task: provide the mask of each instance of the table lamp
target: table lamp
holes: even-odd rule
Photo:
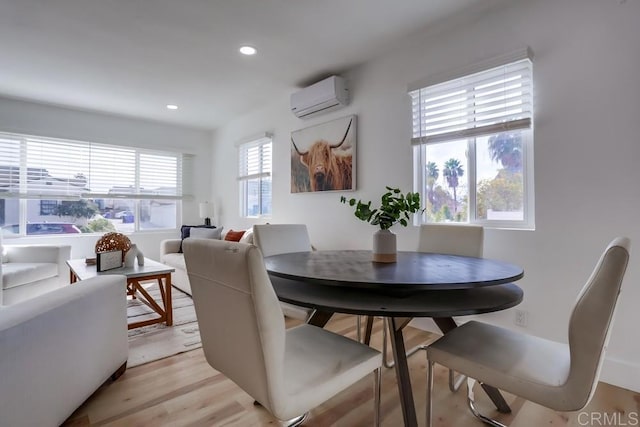
[[[201,202],[203,203],[199,203],[199,216],[204,219],[204,224],[207,226],[211,226],[211,218],[213,215],[213,206],[207,202]]]

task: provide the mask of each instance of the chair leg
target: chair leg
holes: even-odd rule
[[[380,412],[381,400],[381,368],[377,368],[374,372],[374,426],[379,427],[381,423],[381,416]]]
[[[361,343],[362,343],[361,323],[361,317],[363,316],[357,315],[356,314],[356,318],[357,336],[357,341]]]
[[[468,394],[467,400],[469,408],[474,416],[486,424],[495,427],[506,427],[505,425],[493,419],[483,415],[476,409],[474,400],[474,396],[473,387],[476,382],[476,380],[472,378],[467,378],[467,382]]]
[[[127,365],[127,361],[125,361],[111,376],[110,378],[112,381],[116,381],[121,375],[123,375],[126,370]]]
[[[427,359],[427,373],[426,396],[426,427],[431,427],[432,421],[432,403],[433,381],[433,367],[434,363]]]
[[[392,368],[396,365],[394,360],[388,360],[387,351],[387,327],[383,323],[383,338],[382,336],[383,344],[382,354],[383,356],[383,365],[387,368]],[[423,345],[418,345],[411,349],[406,352],[406,356],[409,357],[414,354],[418,351],[427,348]]]
[[[284,421],[283,420],[282,426],[285,427],[296,427],[301,425],[307,418],[309,414],[308,412],[305,413],[297,417]]]

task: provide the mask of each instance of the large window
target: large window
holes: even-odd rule
[[[272,183],[271,179],[272,163],[272,141],[270,136],[266,136],[240,144],[239,147],[239,174],[240,212],[242,217],[258,217],[271,215],[272,201]]]
[[[411,91],[413,114],[414,175],[416,191],[420,192],[425,204],[422,222],[468,222],[497,227],[516,228],[533,228],[533,146],[532,123],[532,65],[527,52],[517,55],[517,59],[509,58],[509,62],[460,77],[424,86]]]
[[[140,230],[171,229],[177,227],[179,207],[182,196],[182,154],[93,143],[10,134],[0,134],[0,198],[3,202],[0,206],[0,224],[4,234],[28,235],[33,234],[72,234],[82,232],[103,232],[108,231],[131,232]]]

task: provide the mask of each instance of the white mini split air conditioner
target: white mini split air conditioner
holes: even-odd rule
[[[299,118],[308,118],[315,115],[340,108],[349,104],[349,93],[347,88],[345,79],[339,76],[332,76],[292,94],[290,99],[291,103],[291,111]]]

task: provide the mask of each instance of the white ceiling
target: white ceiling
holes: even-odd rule
[[[269,102],[272,96],[291,92],[328,75],[342,72],[387,50],[398,40],[435,24],[486,0],[0,0],[0,96],[9,97],[166,122],[205,129],[213,129],[237,116]],[[258,54],[252,57],[241,56],[237,50],[244,43],[258,48]],[[179,111],[169,111],[164,106],[170,103],[180,105]]]

